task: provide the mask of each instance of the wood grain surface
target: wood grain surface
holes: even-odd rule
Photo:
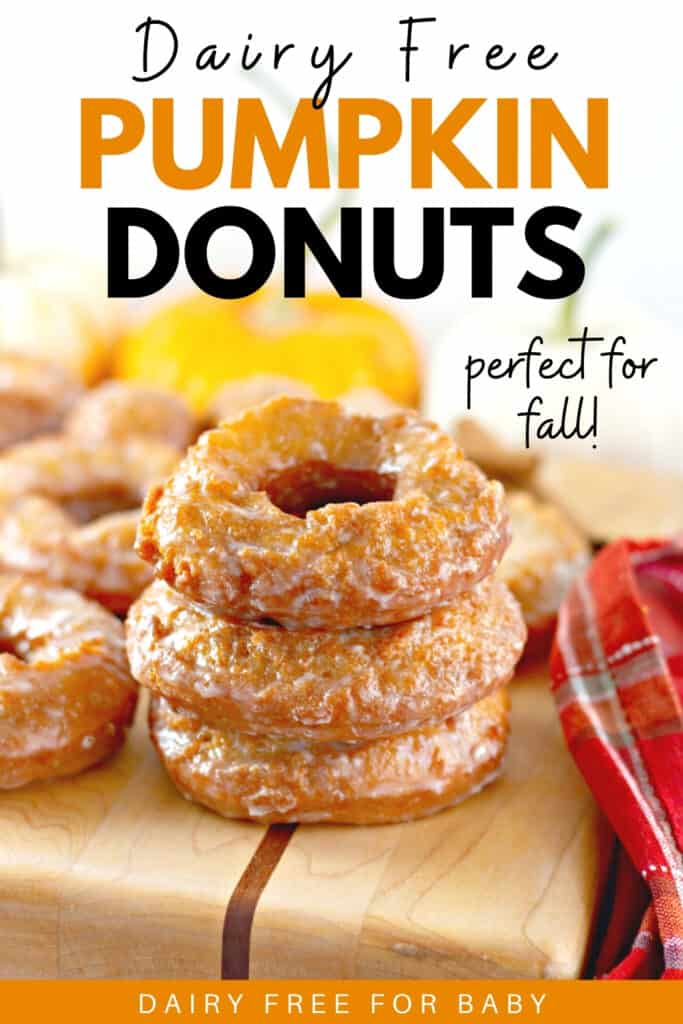
[[[598,851],[597,811],[564,748],[545,677],[526,675],[513,684],[513,735],[505,775],[489,789],[452,810],[420,822],[372,828],[302,826],[286,836],[262,880],[265,887],[255,904],[247,962],[251,977],[503,977],[576,976],[580,970],[596,895]],[[167,977],[209,979],[220,977],[227,906],[267,832],[260,825],[224,821],[182,799],[168,783],[147,740],[143,708],[125,751],[108,765],[66,783],[35,786],[0,796],[0,977]]]

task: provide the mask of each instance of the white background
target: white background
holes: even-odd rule
[[[423,205],[513,204],[517,227],[503,230],[497,239],[494,280],[497,322],[516,296],[516,284],[530,261],[521,232],[529,212],[550,202],[577,207],[584,215],[578,233],[582,240],[605,216],[615,220],[618,229],[582,288],[582,302],[623,331],[634,306],[639,342],[663,350],[659,387],[674,392],[680,367],[677,341],[683,334],[683,300],[681,296],[681,103],[680,40],[675,5],[658,0],[640,6],[611,3],[481,2],[477,4],[365,2],[316,3],[257,0],[240,4],[203,0],[148,3],[126,0],[114,4],[25,2],[4,9],[0,56],[2,82],[0,188],[4,244],[10,249],[74,247],[104,262],[106,207],[121,204],[148,206],[165,215],[181,234],[197,216],[212,206],[234,202],[253,207],[277,229],[283,205],[307,204],[315,213],[325,206],[326,195],[308,193],[300,173],[286,193],[273,189],[262,173],[250,193],[229,191],[230,129],[236,97],[263,94],[258,82],[233,67],[249,32],[267,55],[276,40],[298,44],[275,80],[293,96],[311,95],[321,76],[309,65],[311,47],[334,42],[339,55],[353,50],[351,64],[342,71],[327,108],[334,132],[334,100],[340,96],[380,96],[406,110],[411,96],[431,96],[442,117],[464,96],[519,96],[523,121],[529,96],[552,96],[582,138],[586,96],[606,96],[610,103],[610,189],[587,191],[561,154],[556,154],[556,184],[552,191],[465,191],[443,171],[437,173],[432,193],[410,192],[408,133],[394,153],[366,161],[361,170],[362,206],[396,205],[401,243],[400,269],[415,267],[418,213]],[[177,98],[178,161],[192,165],[199,153],[199,99],[222,95],[226,101],[226,164],[223,178],[207,191],[179,192],[162,186],[153,174],[149,136],[135,153],[105,161],[103,190],[83,192],[79,186],[79,98],[110,95],[132,98],[148,113],[153,95]],[[401,311],[428,345],[437,337],[472,330],[472,317],[491,318],[491,301],[469,299],[469,233],[449,232],[446,279],[436,295],[419,303],[401,303]],[[130,77],[140,69],[140,35],[133,30],[148,14],[170,20],[180,35],[180,53],[172,70],[154,83],[135,83]],[[496,158],[493,102],[462,133],[460,142],[485,174]],[[403,84],[400,17],[437,15],[438,24],[420,29],[411,85]],[[212,41],[234,53],[224,70],[199,73],[193,67],[197,51]],[[496,42],[520,54],[512,67],[497,73],[484,68],[484,52]],[[551,69],[532,73],[523,57],[536,42],[560,53]],[[472,44],[450,72],[447,67],[448,42]],[[523,312],[541,328],[555,313],[546,307]],[[243,251],[227,236],[219,242],[238,263]],[[529,182],[522,132],[520,181]],[[274,112],[273,121],[282,128],[287,120]]]
[[[620,225],[616,238],[591,276],[591,283],[623,293],[683,327],[680,247],[683,222],[680,192],[682,150],[680,40],[673,4],[656,1],[638,8],[610,3],[443,3],[400,4],[347,1],[333,4],[255,0],[245,4],[206,1],[142,3],[125,0],[116,4],[68,3],[12,4],[3,15],[0,69],[2,80],[0,195],[6,236],[12,245],[77,245],[100,257],[104,251],[104,215],[107,205],[133,203],[157,208],[179,226],[218,202],[245,201],[272,219],[282,205],[308,201],[315,210],[322,200],[294,187],[284,195],[264,183],[250,194],[230,194],[226,178],[207,191],[185,194],[162,187],[153,175],[148,139],[133,155],[111,159],[105,169],[105,188],[100,192],[82,192],[79,187],[79,101],[82,96],[126,96],[147,107],[152,96],[175,95],[180,115],[179,139],[189,160],[198,153],[198,99],[207,95],[225,96],[228,119],[236,96],[260,93],[255,82],[233,70],[194,72],[193,55],[206,43],[215,42],[239,53],[249,31],[266,52],[275,40],[296,40],[298,49],[277,79],[293,96],[310,94],[319,74],[306,65],[312,45],[335,42],[340,53],[353,50],[351,65],[342,71],[336,95],[381,95],[402,106],[411,95],[432,96],[444,115],[461,96],[552,96],[581,135],[585,96],[608,96],[611,110],[611,180],[608,192],[585,190],[560,157],[556,163],[560,181],[551,198],[583,210],[586,230],[607,215]],[[362,172],[363,206],[397,204],[408,238],[420,205],[489,202],[516,205],[518,219],[549,199],[545,192],[465,192],[443,172],[432,195],[410,194],[405,143],[399,151],[367,162]],[[138,70],[140,37],[133,29],[148,14],[166,18],[181,36],[181,52],[173,68],[155,83],[135,84],[130,76]],[[400,16],[436,14],[437,26],[420,29],[421,53],[414,58],[414,79],[409,87],[402,84]],[[461,138],[483,168],[492,166],[494,120],[480,113]],[[468,285],[466,273],[455,267],[432,305],[450,314],[463,304]],[[512,290],[524,266],[510,245],[498,256],[498,294]],[[559,51],[559,59],[545,72],[529,72],[521,56],[537,41]],[[486,47],[499,42],[521,54],[508,70],[493,73],[482,66]],[[447,43],[471,42],[453,71],[446,70]],[[499,267],[509,254],[509,274]]]

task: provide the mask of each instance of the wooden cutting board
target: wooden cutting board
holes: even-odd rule
[[[271,828],[223,820],[181,799],[166,779],[147,740],[142,711],[125,751],[107,766],[70,781],[0,794],[0,977],[157,977],[210,979],[228,977],[573,977],[580,973],[595,903],[598,871],[597,810],[564,748],[545,677],[537,673],[523,676],[513,684],[513,735],[505,775],[493,786],[453,810],[419,822],[372,828],[329,827]]]

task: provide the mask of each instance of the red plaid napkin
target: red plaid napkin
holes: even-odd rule
[[[683,536],[671,542],[619,542],[609,545],[596,557],[586,574],[574,583],[561,609],[551,660],[552,684],[567,743],[578,765],[622,845],[615,853],[607,895],[609,902],[593,970],[597,975],[612,978],[658,977],[683,979],[683,618]],[[634,914],[641,918],[634,940]]]

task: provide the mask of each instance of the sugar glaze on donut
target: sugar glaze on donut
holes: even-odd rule
[[[393,623],[416,617],[456,597],[495,569],[508,543],[507,516],[502,485],[487,480],[443,431],[411,413],[374,417],[351,414],[335,403],[284,397],[267,402],[204,434],[166,482],[150,490],[139,527],[137,549],[159,577],[190,598],[224,616],[249,620],[272,619],[287,627],[337,629]]]

